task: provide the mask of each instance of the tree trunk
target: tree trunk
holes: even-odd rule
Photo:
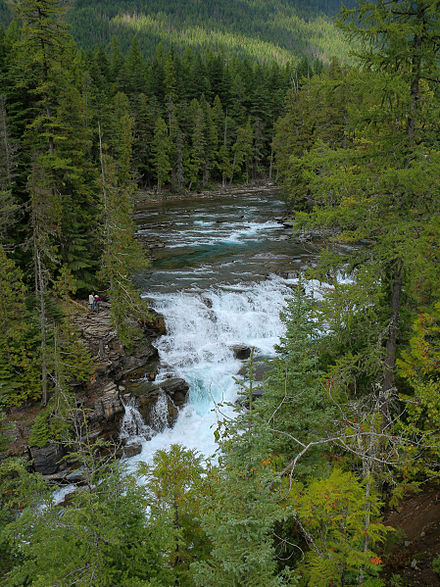
[[[384,366],[384,375],[382,387],[382,392],[386,392],[392,389],[394,380],[394,373],[396,354],[396,348],[401,300],[402,282],[402,265],[401,261],[398,261],[395,266],[394,270],[391,303],[391,319],[388,338],[386,342],[386,352]]]
[[[42,395],[42,402],[43,406],[47,406],[48,397],[47,374],[47,351],[46,328],[46,319],[45,296],[44,278],[40,255],[39,250],[35,244],[35,255],[37,272],[36,281],[37,284],[40,302],[40,319],[41,341],[41,351],[42,369],[41,373]]]
[[[269,180],[273,179],[272,178],[273,164],[273,158],[274,154],[273,149],[273,142],[271,145],[270,159],[269,174]]]

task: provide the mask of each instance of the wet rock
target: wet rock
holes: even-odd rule
[[[170,378],[158,384],[154,385],[145,381],[135,384],[132,388],[137,400],[139,411],[145,423],[156,430],[166,422],[169,427],[173,426],[178,416],[178,408],[182,407],[186,400],[189,389],[189,385],[184,379],[178,378]],[[158,419],[157,406],[161,394],[165,395],[167,406],[167,414]]]
[[[157,406],[160,395],[162,392],[159,386],[157,386],[146,395],[137,397],[138,403],[138,409],[145,423],[154,430],[161,431],[167,426],[172,427],[177,419],[178,413],[178,409],[171,397],[166,394],[164,395],[166,403],[166,414],[158,414]]]
[[[29,447],[30,455],[33,461],[33,467],[35,471],[44,475],[50,475],[56,473],[60,465],[61,460],[65,454],[63,446],[58,443],[52,443],[42,448],[36,447]]]
[[[251,349],[247,346],[242,344],[236,344],[238,345],[233,345],[231,346],[231,350],[233,351],[235,358],[236,358],[240,360],[244,360],[250,357],[251,353]]]
[[[178,409],[175,404],[174,404],[170,398],[168,398],[168,418],[167,416],[168,426],[170,427],[174,426],[178,416]]]
[[[166,247],[164,242],[157,239],[147,239],[143,238],[142,240],[145,246],[152,249],[155,248],[162,248]]]
[[[270,369],[270,365],[266,362],[257,362],[254,366],[254,371],[253,375],[254,375],[253,379],[258,382],[263,381],[265,375]],[[238,376],[239,375],[244,377],[247,376],[248,370],[248,365],[243,365],[238,372]]]
[[[205,296],[201,296],[201,300],[207,307],[211,309],[213,304],[211,299]]]
[[[143,419],[146,424],[151,425],[152,417],[152,411],[156,404],[159,397],[160,392],[160,388],[157,387],[152,389],[144,395],[138,395],[137,397],[138,409]]]
[[[175,404],[179,407],[183,405],[186,399],[189,390],[189,386],[187,382],[183,379],[179,378],[171,378],[166,380],[160,384],[161,389],[169,396],[171,397]]]
[[[123,447],[122,451],[123,457],[129,458],[130,457],[140,454],[142,450],[142,444],[140,443],[131,443],[133,444],[128,444]]]

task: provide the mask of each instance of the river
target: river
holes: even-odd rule
[[[129,468],[135,467],[138,461],[150,462],[155,451],[179,443],[210,457],[216,450],[214,433],[218,420],[232,412],[232,407],[223,403],[234,403],[238,388],[233,378],[242,366],[242,362],[235,358],[232,346],[238,344],[254,347],[257,358],[267,358],[274,355],[274,346],[283,332],[283,324],[279,315],[292,291],[299,272],[315,258],[316,252],[309,246],[300,245],[290,238],[291,230],[282,225],[281,220],[285,213],[285,205],[276,189],[233,195],[152,202],[143,205],[135,215],[140,236],[156,244],[152,265],[147,274],[137,277],[137,284],[155,309],[164,315],[168,333],[156,342],[161,360],[157,383],[170,376],[184,378],[190,386],[189,399],[173,428],[166,428],[149,440],[142,440],[142,453],[128,460]]]

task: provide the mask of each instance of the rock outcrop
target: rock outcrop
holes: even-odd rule
[[[158,369],[159,361],[158,352],[153,343],[155,338],[166,333],[164,317],[155,312],[151,312],[151,321],[138,324],[139,333],[134,349],[128,353],[119,340],[111,322],[110,305],[101,301],[99,312],[91,312],[85,302],[77,313],[75,321],[84,342],[96,364],[94,375],[87,384],[75,388],[75,398],[77,407],[82,407],[87,418],[88,436],[92,441],[98,438],[118,444],[121,423],[125,413],[125,405],[131,396],[133,381],[142,382],[150,387],[136,391],[136,401],[147,425],[154,429],[157,426],[172,426],[176,421],[179,407],[184,404],[188,391],[188,385],[183,379],[171,378],[160,384],[154,383]],[[10,454],[20,455],[25,453],[32,462],[32,468],[54,482],[67,483],[77,464],[64,460],[68,449],[60,443],[52,443],[43,447],[29,446],[28,440],[33,422],[40,409],[37,405],[30,410],[17,410],[12,418],[16,423],[14,429],[11,433]],[[141,444],[135,440],[118,450],[120,456],[131,456],[141,451]],[[159,406],[167,410],[158,417]]]
[[[178,409],[182,407],[186,401],[189,387],[186,381],[180,378],[170,378],[156,384],[144,381],[132,384],[129,388],[132,394],[136,399],[137,406],[145,422],[154,428],[159,430],[165,426],[173,426],[178,416]]]
[[[62,460],[66,453],[61,443],[52,443],[42,448],[36,447],[29,447],[29,455],[33,462],[33,468],[35,471],[44,475],[50,475],[59,471],[63,464]]]
[[[244,360],[249,358],[251,354],[251,348],[243,344],[236,344],[231,346],[231,350],[233,351],[235,358],[236,358],[240,360]]]

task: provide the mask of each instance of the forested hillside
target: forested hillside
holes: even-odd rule
[[[86,19],[78,30],[102,31],[81,49],[69,34],[59,0],[19,0],[14,24],[0,30],[0,580],[5,587],[58,585],[142,587],[176,586],[350,586],[420,585],[411,574],[423,566],[430,585],[436,584],[440,563],[437,550],[407,556],[410,539],[384,524],[383,513],[419,491],[438,490],[440,471],[440,175],[440,8],[438,0],[363,1],[342,13],[338,25],[356,51],[356,67],[335,58],[303,60],[297,64],[277,58],[244,59],[227,50],[241,34],[251,38],[266,18],[262,40],[273,23],[280,51],[294,51],[277,26],[298,21],[285,16],[289,3],[242,2],[215,4],[190,2],[165,29],[174,42],[141,47],[143,30],[169,21],[158,13],[141,16],[139,3],[122,3],[131,16],[113,13],[114,3],[74,4]],[[82,296],[96,286],[110,303],[112,324],[126,350],[134,349],[151,314],[131,279],[146,263],[134,233],[133,202],[146,188],[157,195],[277,176],[285,188],[295,238],[320,249],[319,257],[301,277],[280,318],[286,328],[257,391],[253,351],[239,385],[241,393],[229,418],[216,404],[218,454],[213,462],[177,444],[157,452],[154,461],[130,476],[113,457],[116,448],[89,433],[88,416],[77,391],[89,387],[104,366],[88,352],[73,320]],[[32,471],[28,459],[10,456],[8,422],[17,407],[32,414],[24,444],[50,449],[63,445],[65,463],[79,467],[80,487],[61,508],[53,503],[51,481]],[[221,22],[218,35],[233,35],[220,51],[194,50],[201,20]],[[320,300],[306,295],[309,278],[327,284]],[[235,15],[251,6],[258,20],[235,26]],[[111,18],[101,30],[95,11],[103,6]],[[390,552],[397,543],[399,558],[390,564]],[[128,33],[107,42],[118,28]],[[101,34],[103,46],[91,48]]]
[[[96,0],[92,2],[73,0],[67,3],[67,18],[73,36],[82,48],[107,47],[113,36],[117,36],[125,52],[136,34],[143,56],[152,57],[160,41],[168,49],[172,47],[179,50],[189,47],[197,49],[227,50],[229,56],[251,57],[258,60],[275,60],[283,62],[292,58],[297,60],[303,56],[328,60],[331,55],[347,56],[348,46],[330,19],[340,8],[339,0],[307,2],[301,1],[269,0],[265,2],[258,0],[233,1],[227,0],[220,2],[204,0],[200,1],[168,0],[157,2],[145,0]],[[0,21],[5,22],[13,2],[0,0]]]

